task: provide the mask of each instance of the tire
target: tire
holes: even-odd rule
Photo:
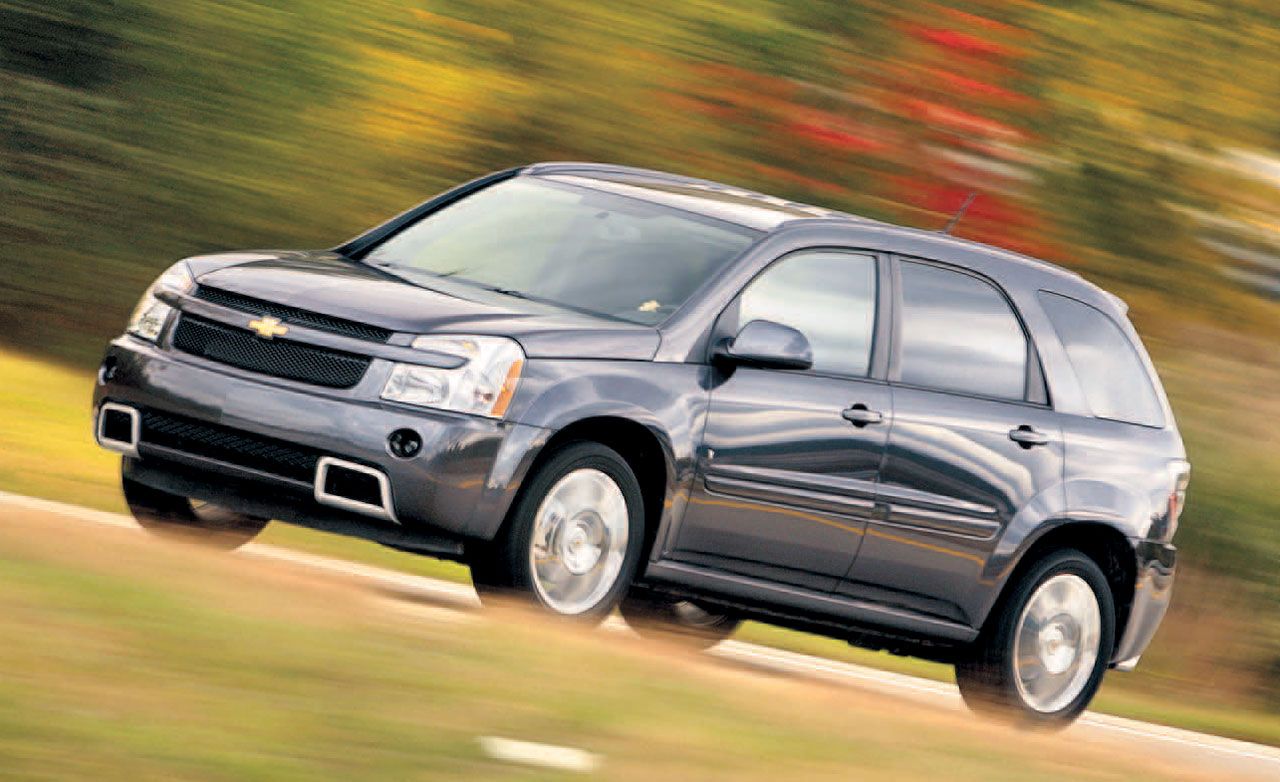
[[[482,602],[494,602],[512,595],[514,590],[509,573],[494,546],[491,545],[468,551],[468,563],[473,586]]]
[[[639,483],[629,465],[613,450],[598,443],[578,442],[557,450],[527,482],[496,542],[477,551],[470,562],[473,581],[483,602],[493,602],[494,597],[510,596],[529,601],[552,614],[597,623],[609,615],[629,589],[640,559],[644,536],[644,505]]]
[[[1067,726],[1082,713],[1097,692],[1110,661],[1115,641],[1115,613],[1113,597],[1105,575],[1093,560],[1075,549],[1053,552],[1034,564],[1001,601],[969,654],[955,665],[957,682],[964,701],[975,712],[1030,727],[1055,729]]]
[[[641,637],[678,642],[697,649],[707,649],[730,636],[742,622],[737,616],[706,608],[693,601],[658,594],[646,589],[632,589],[620,603],[619,610],[626,623]]]
[[[195,543],[222,550],[233,550],[252,540],[268,524],[270,520],[250,516],[211,504],[164,492],[122,476],[122,486],[125,499],[131,513],[139,525],[147,531],[161,537]]]

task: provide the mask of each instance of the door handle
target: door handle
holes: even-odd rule
[[[859,403],[841,411],[842,417],[857,427],[861,428],[869,424],[880,424],[883,420],[883,415],[880,411],[870,410],[865,404]]]
[[[1035,446],[1048,444],[1049,440],[1047,435],[1037,431],[1030,426],[1024,424],[1012,430],[1008,433],[1009,438],[1020,445],[1023,449],[1029,449]]]

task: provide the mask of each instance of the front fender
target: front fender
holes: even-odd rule
[[[639,361],[593,360],[539,360],[529,362],[510,415],[516,422],[556,432],[575,422],[594,417],[618,417],[644,425],[661,441],[667,443],[674,459],[689,458],[702,431],[707,405],[710,367],[701,365]]]
[[[487,490],[500,498],[491,504],[488,512],[474,520],[471,531],[476,537],[489,538],[496,534],[517,492],[542,451],[567,428],[595,419],[621,420],[637,424],[649,431],[663,453],[666,488],[663,511],[657,534],[660,541],[673,520],[682,517],[694,474],[697,448],[705,421],[709,367],[693,364],[598,360],[531,360],[526,367],[509,414],[522,436],[508,440],[488,476]]]

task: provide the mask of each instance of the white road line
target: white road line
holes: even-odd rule
[[[597,755],[575,748],[521,741],[497,737],[481,736],[478,740],[483,752],[490,757],[504,762],[525,765],[584,773],[593,771],[599,767],[601,759]]]
[[[709,653],[718,658],[786,674],[804,676],[842,685],[850,685],[955,709],[963,708],[954,685],[793,652],[730,640],[715,646]],[[1252,763],[1260,774],[1280,775],[1280,748],[1090,712],[1064,733],[1065,737],[1090,731],[1113,734],[1220,755],[1221,758]],[[479,607],[479,601],[471,587],[264,544],[251,544],[241,550],[251,556],[292,563],[325,572],[355,578],[390,590],[409,593],[464,609]],[[39,511],[115,527],[139,529],[130,517],[0,491],[0,505]]]
[[[327,572],[349,576],[390,588],[425,593],[435,599],[457,604],[464,607],[479,607],[480,603],[473,589],[469,586],[416,576],[395,571],[260,543],[250,543],[237,551],[250,556],[288,562]],[[99,511],[68,504],[0,491],[0,505],[7,505],[135,531],[141,531],[135,521],[127,515]]]
[[[42,511],[105,525],[137,529],[137,524],[128,516],[95,510],[68,504],[0,491],[0,504],[8,505],[30,510]]]
[[[957,690],[953,685],[921,678],[764,646],[727,639],[709,650],[709,654],[723,659],[782,672],[806,675],[839,684],[851,684],[897,696],[904,695],[936,705],[940,703],[962,708]]]
[[[785,672],[811,676],[835,683],[850,684],[890,695],[903,696],[958,710],[965,708],[956,688],[950,684],[798,653],[729,640],[712,648],[708,653],[725,659]],[[1091,730],[1110,731],[1148,740],[1174,744],[1277,765],[1280,772],[1280,749],[1233,739],[1093,712],[1088,712],[1063,734],[1069,736],[1076,732]]]
[[[378,604],[395,614],[431,623],[465,625],[483,622],[483,615],[475,611],[467,611],[441,606],[433,602],[391,596],[377,599]]]
[[[462,608],[474,609],[480,607],[480,601],[470,586],[395,571],[307,553],[271,545],[251,543],[238,550],[250,556],[296,564],[318,570],[359,579],[393,591],[422,594],[435,602],[443,602]]]

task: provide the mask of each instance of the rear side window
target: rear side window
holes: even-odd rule
[[[739,324],[744,325],[754,320],[769,320],[797,329],[809,340],[814,356],[813,369],[818,372],[862,377],[868,375],[876,310],[876,260],[870,256],[836,251],[807,251],[790,255],[776,262],[750,284],[740,299]]]
[[[1157,395],[1145,367],[1133,345],[1117,324],[1100,310],[1067,297],[1043,291],[1038,296],[1067,353],[1070,362],[1080,382],[1090,409],[1096,417],[1152,426],[1163,426],[1164,416]]]
[[[902,295],[901,339],[899,380],[904,383],[943,390],[1017,400],[1025,399],[1027,372],[1028,345],[1019,320],[1002,294],[991,285],[970,275],[926,264],[905,261],[900,264]]]

